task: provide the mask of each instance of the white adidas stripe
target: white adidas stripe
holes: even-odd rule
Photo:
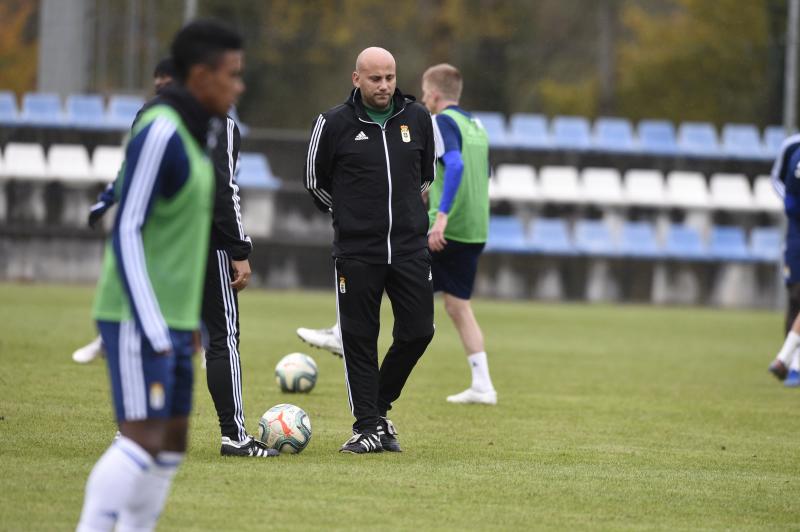
[[[247,436],[244,424],[240,356],[237,346],[236,339],[237,328],[236,323],[238,316],[233,291],[230,285],[231,280],[230,273],[230,262],[227,253],[222,250],[217,250],[218,268],[226,320],[226,328],[227,334],[226,339],[229,355],[229,361],[231,373],[231,381],[234,403],[234,421],[237,427],[240,441],[244,440]]]

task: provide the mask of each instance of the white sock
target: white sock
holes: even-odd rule
[[[145,476],[141,484],[141,489],[131,500],[129,504],[121,513],[117,527],[117,532],[142,532],[154,530],[159,517],[166,503],[173,478],[184,459],[185,453],[162,451],[158,455],[154,465]]]
[[[495,391],[489,374],[487,355],[486,352],[479,352],[468,355],[468,362],[471,368],[472,376],[472,384],[471,388],[479,392],[484,392]]]
[[[799,335],[793,331],[789,331],[782,347],[777,356],[777,359],[781,361],[784,365],[788,366],[791,362],[794,351],[800,346],[800,335]]]
[[[84,502],[79,523],[77,528],[77,532],[90,532],[111,531],[123,509],[141,488],[141,481],[153,466],[154,460],[144,449],[131,439],[121,436],[108,448],[95,465],[87,481]]]
[[[790,364],[788,366],[791,371],[800,371],[800,349],[796,349],[793,354]]]

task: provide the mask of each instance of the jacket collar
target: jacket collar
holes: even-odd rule
[[[368,115],[365,108],[359,88],[354,88],[351,92],[345,103],[355,110],[357,117],[365,121],[370,122],[373,120]],[[393,100],[395,112],[392,114],[394,116],[402,112],[407,104],[415,101],[415,97],[411,95],[404,95],[399,88],[396,88],[393,96]]]
[[[176,83],[166,87],[161,91],[155,99],[154,104],[161,103],[167,104],[176,110],[183,121],[189,132],[197,141],[202,146],[207,146],[207,137],[209,129],[209,125],[212,115],[206,111],[192,94],[184,87]]]

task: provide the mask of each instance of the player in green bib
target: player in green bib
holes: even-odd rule
[[[223,117],[242,92],[242,39],[237,33],[217,23],[204,21],[189,24],[176,35],[171,48],[177,78],[137,120],[125,150],[125,162],[114,191],[119,205],[113,231],[107,246],[93,310],[106,351],[114,408],[121,434],[99,459],[88,478],[78,531],[153,530],[165,503],[173,477],[185,456],[193,379],[192,356],[196,347],[195,334],[199,328],[215,183],[206,145],[211,117]]]
[[[435,180],[429,190],[429,216],[430,220],[429,245],[433,257],[432,272],[435,291],[443,291],[446,311],[457,328],[472,371],[472,384],[467,390],[447,397],[447,401],[453,403],[497,404],[497,394],[490,377],[482,332],[473,312],[470,301],[479,258],[487,239],[489,216],[489,164],[488,160],[489,148],[487,133],[480,123],[458,105],[463,86],[462,77],[458,69],[447,63],[430,67],[424,74],[422,83],[423,101],[434,116],[438,162],[437,175],[445,178]]]

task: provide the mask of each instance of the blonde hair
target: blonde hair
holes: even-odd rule
[[[444,98],[457,101],[460,100],[463,87],[463,79],[459,70],[455,67],[446,63],[442,63],[430,67],[424,73],[422,78],[423,82],[429,83],[439,90]]]

